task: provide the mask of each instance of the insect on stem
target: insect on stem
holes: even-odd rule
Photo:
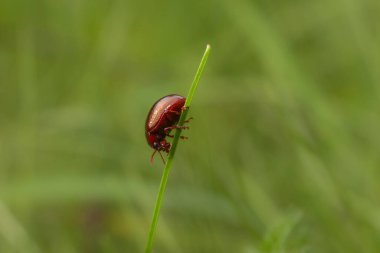
[[[175,133],[170,149],[167,162],[166,162],[161,180],[157,197],[154,210],[151,224],[148,236],[147,245],[146,243],[145,253],[151,253],[152,251],[154,238],[162,203],[164,196],[168,178],[172,165],[174,156],[179,138],[180,138],[182,129],[181,128],[183,125],[187,116],[192,99],[201,77],[207,61],[208,57],[210,53],[211,48],[208,44],[204,53],[192,83],[185,102],[181,107],[185,108],[185,110],[181,110],[182,112],[179,118],[178,123],[179,128],[175,129]]]

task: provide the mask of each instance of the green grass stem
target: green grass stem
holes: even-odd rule
[[[149,253],[152,251],[153,243],[154,238],[162,203],[164,196],[168,178],[173,162],[173,160],[178,142],[181,133],[181,129],[176,129],[173,140],[171,144],[171,147],[161,180],[157,197],[150,229],[146,246],[145,253]],[[198,85],[209,55],[211,48],[208,44],[207,46],[200,63],[186,98],[185,107],[187,109],[183,111],[180,117],[178,124],[179,126],[183,125],[186,118],[196,89]]]

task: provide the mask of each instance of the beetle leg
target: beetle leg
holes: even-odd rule
[[[187,140],[189,138],[185,136],[180,135],[182,136],[179,137],[183,140]],[[174,138],[174,135],[168,135],[170,134],[166,135],[171,138]]]
[[[192,117],[188,118],[188,119],[184,121],[184,123],[188,123],[194,118]]]
[[[189,106],[182,106],[181,109],[181,111],[184,111],[189,109]]]
[[[164,132],[167,133],[171,131],[173,129],[189,129],[189,127],[185,126],[180,126],[174,125],[172,126],[171,126],[164,128]]]

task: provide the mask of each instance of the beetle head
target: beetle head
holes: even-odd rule
[[[151,163],[153,163],[154,156],[157,151],[160,155],[162,159],[164,164],[165,164],[165,160],[160,152],[163,151],[167,153],[169,152],[171,145],[170,143],[166,142],[166,140],[159,135],[152,135],[152,137],[150,136],[152,140],[151,145],[155,150],[152,155],[151,158]]]
[[[160,151],[165,151],[167,153],[169,152],[171,145],[170,143],[166,142],[166,140],[164,139],[160,142],[159,146],[160,144]]]

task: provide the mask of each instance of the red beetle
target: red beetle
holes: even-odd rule
[[[165,137],[173,137],[173,135],[170,135],[170,131],[177,128],[186,129],[190,127],[184,126],[180,126],[182,127],[176,125],[183,110],[186,99],[180,95],[172,94],[173,95],[168,95],[161,98],[153,105],[148,114],[145,125],[145,134],[148,144],[155,150],[151,157],[151,162],[153,162],[153,157],[158,150],[165,164],[165,162],[160,151],[169,152],[171,144],[166,141]],[[186,139],[188,137],[181,136],[182,139]],[[188,120],[184,122],[188,122]]]

